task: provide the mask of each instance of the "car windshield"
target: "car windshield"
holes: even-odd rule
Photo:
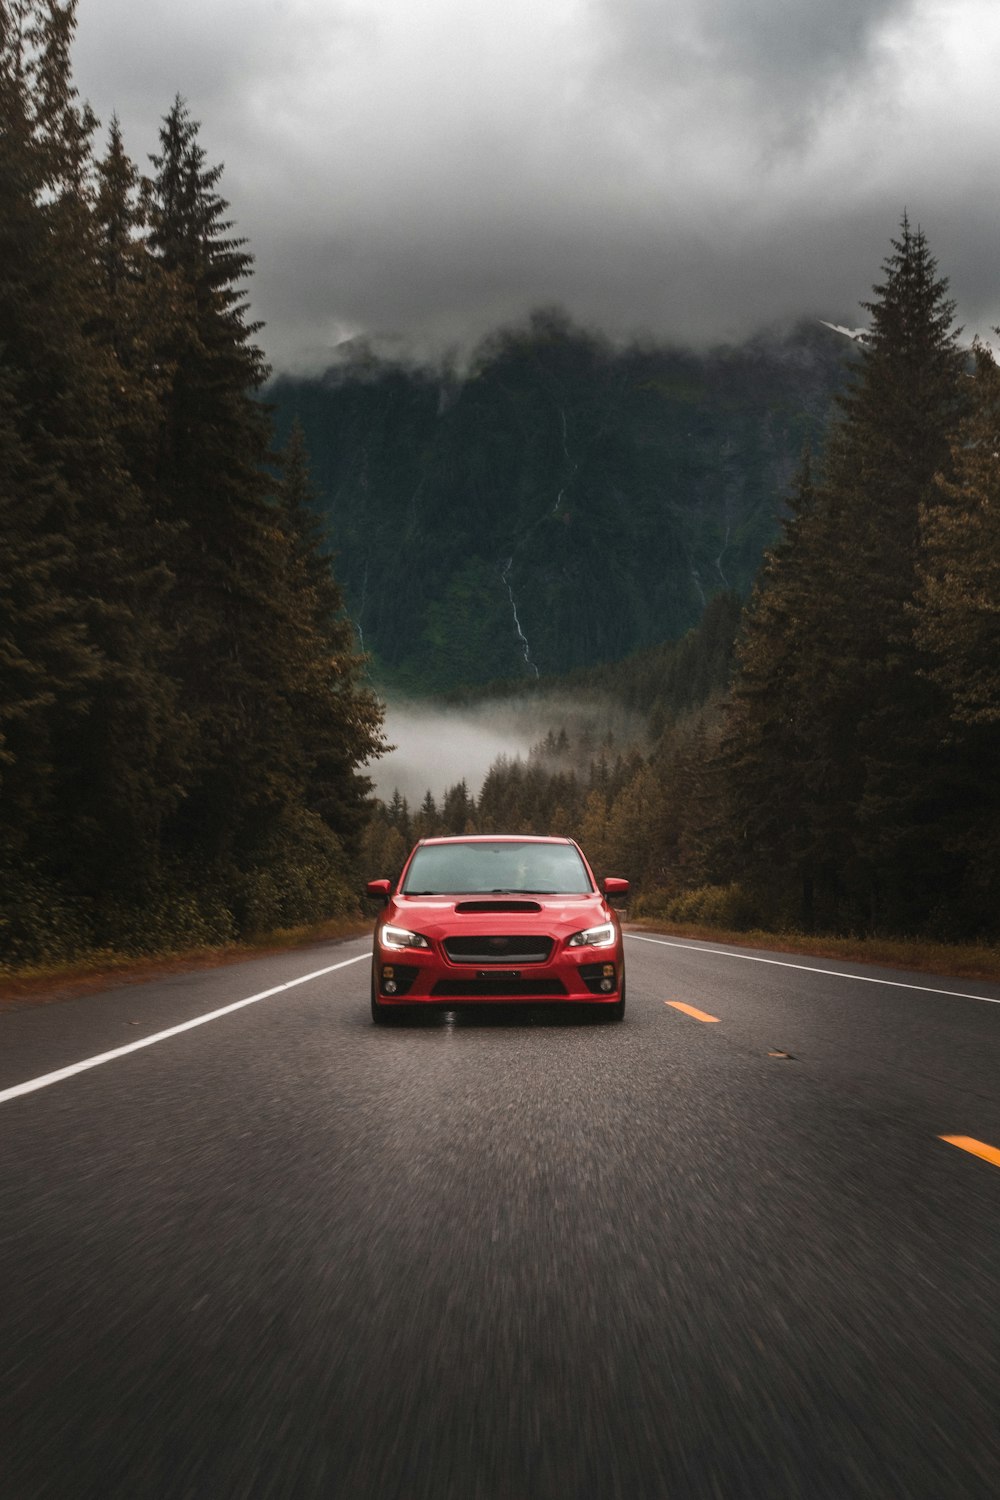
[[[594,890],[577,849],[573,845],[499,841],[419,846],[414,854],[401,888],[404,894],[587,894]]]

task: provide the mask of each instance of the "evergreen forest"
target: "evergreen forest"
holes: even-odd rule
[[[0,965],[51,962],[105,949],[128,954],[213,943],[356,909],[354,857],[368,811],[369,781],[362,767],[381,750],[382,709],[368,686],[311,502],[311,480],[300,433],[275,452],[270,415],[258,396],[269,374],[245,302],[252,255],[235,231],[196,125],[180,98],[167,111],[147,175],[129,157],[116,120],[98,144],[97,122],[72,85],[75,1],[5,0],[0,11],[0,773]]]
[[[631,878],[636,912],[724,927],[1000,940],[1000,370],[985,343],[961,344],[953,304],[924,234],[904,217],[865,308],[868,331],[853,345],[816,325],[706,354],[610,342],[551,310],[487,339],[463,367],[393,364],[357,347],[320,379],[271,379],[247,297],[253,263],[183,98],[169,105],[144,169],[131,158],[116,119],[102,132],[71,79],[76,0],[0,0],[0,969],[214,945],[359,910],[360,878],[395,873],[414,837],[443,832],[531,831],[576,836],[600,872]],[[480,788],[461,779],[438,800],[373,799],[368,769],[383,750],[383,708],[369,675],[387,691],[528,695],[553,706],[552,723],[525,759],[498,759]]]

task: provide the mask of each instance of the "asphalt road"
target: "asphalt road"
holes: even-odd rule
[[[239,1500],[390,1500],[827,1500],[995,1500],[1000,1493],[1000,1163],[940,1139],[952,1135],[1000,1149],[1000,988],[836,963],[657,940],[629,937],[629,1011],[622,1026],[589,1025],[539,1012],[433,1020],[397,1030],[370,1025],[364,942],[335,945],[0,1016],[0,1496],[37,1497]],[[324,969],[330,971],[26,1093],[13,1089]]]

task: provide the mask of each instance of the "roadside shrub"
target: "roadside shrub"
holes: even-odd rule
[[[761,924],[762,915],[758,904],[747,890],[736,882],[725,886],[707,885],[676,894],[668,901],[664,914],[669,920],[681,923],[698,924],[737,931],[748,930]]]
[[[93,907],[83,898],[66,893],[44,878],[32,866],[0,869],[0,969],[69,961],[94,945]]]
[[[278,815],[252,846],[240,851],[239,858],[202,869],[195,884],[180,867],[163,871],[158,882],[133,896],[99,899],[70,894],[33,867],[0,868],[0,973],[72,963],[100,954],[136,958],[228,944],[241,939],[355,913],[359,903],[356,874],[336,834],[314,813],[297,810]]]
[[[95,924],[97,945],[125,956],[137,957],[192,948],[221,946],[234,940],[236,933],[231,910],[222,893],[210,885],[193,888],[176,875],[146,894],[142,902],[103,904]]]
[[[641,917],[666,917],[668,907],[672,898],[672,893],[660,886],[631,892],[629,897],[628,912],[630,916]]]
[[[238,937],[252,937],[275,929],[311,923],[358,910],[356,876],[336,834],[316,814],[296,809],[278,817],[240,866],[227,872],[233,918]]]

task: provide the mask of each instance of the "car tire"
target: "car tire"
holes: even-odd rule
[[[611,1024],[620,1022],[624,1020],[626,999],[625,983],[623,978],[620,995],[618,1001],[611,1005],[601,1007],[600,1016],[602,1022]]]
[[[379,1002],[375,980],[373,975],[371,985],[371,1015],[373,1024],[385,1026],[397,1025],[405,1017],[406,1009],[386,1006]]]

